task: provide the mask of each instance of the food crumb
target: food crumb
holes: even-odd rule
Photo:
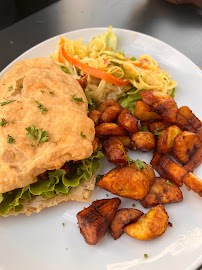
[[[148,257],[148,255],[146,254],[144,254],[144,258],[147,259]]]
[[[63,227],[65,226],[65,223],[62,223]]]
[[[173,227],[173,224],[170,222],[168,222],[168,225],[171,227]]]

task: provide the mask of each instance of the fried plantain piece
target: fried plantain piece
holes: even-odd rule
[[[185,164],[191,159],[193,155],[202,145],[202,144],[198,135],[194,133],[187,131],[185,131],[175,137],[173,144],[173,153],[174,157],[178,160],[183,164]]]
[[[162,156],[163,155],[161,155],[156,151],[154,151],[153,157],[150,163],[154,169],[158,172],[161,177],[166,178],[167,178],[167,176],[163,169],[160,165],[159,161]]]
[[[161,132],[167,125],[166,126],[165,122],[168,123],[165,121],[156,121],[150,124],[149,125],[149,130],[153,133],[157,132]]]
[[[133,133],[138,131],[139,129],[138,125],[138,121],[132,114],[129,110],[125,108],[125,109],[122,110],[118,117],[118,121],[122,127],[124,127],[129,133]]]
[[[96,185],[116,195],[137,200],[144,198],[149,190],[150,186],[150,182],[147,178],[140,170],[136,170],[130,167],[126,166],[127,167],[118,168],[114,168],[101,178],[98,181]]]
[[[88,208],[85,208],[77,214],[78,223],[80,228],[80,231],[84,238],[86,242],[90,245],[94,245],[103,237],[104,237],[108,229],[109,224],[108,223],[104,217],[98,212],[97,212],[93,206],[89,206]]]
[[[121,200],[118,198],[113,198],[111,199],[107,199],[97,200],[92,202],[92,205],[96,210],[98,212],[107,220],[110,225],[115,216],[116,212],[118,208],[121,203]]]
[[[152,167],[144,162],[145,166],[144,168],[139,169],[147,178],[147,180],[148,178],[150,182],[150,186],[152,185],[155,180],[155,173]],[[132,162],[134,163],[130,163],[130,167],[134,168],[134,169],[138,170],[138,168],[136,164],[136,162]]]
[[[108,161],[116,164],[119,163],[125,164],[126,165],[128,161],[128,159],[124,146],[120,140],[118,138],[114,137],[111,137],[103,141],[102,144],[107,156]]]
[[[159,204],[165,204],[170,203],[179,202],[183,200],[183,196],[181,191],[177,185],[173,183],[172,183],[166,179],[162,178],[156,177],[154,182],[146,196],[140,202],[144,208],[149,208]]]
[[[89,112],[88,117],[94,122],[95,126],[97,126],[102,115],[102,113],[97,110],[91,110],[93,111]]]
[[[202,162],[202,146],[200,147],[196,150],[196,151],[191,157],[191,158],[188,162],[184,167],[187,171],[193,172],[195,168],[197,168]]]
[[[135,112],[134,114],[136,118],[142,121],[146,121],[157,120],[163,119],[162,118],[158,113],[154,112],[150,106],[143,101],[137,101],[136,105],[135,106]]]
[[[111,135],[123,136],[128,135],[126,131],[122,126],[118,126],[117,124],[113,123],[103,123],[99,125],[95,128],[96,134],[98,136],[108,135],[113,136]]]
[[[167,227],[168,223],[168,214],[167,214],[163,205],[159,204],[151,209],[146,215],[142,215],[136,223],[131,223],[133,224],[128,225],[124,228],[124,232],[130,236],[137,239],[142,240],[151,240],[157,237],[158,237],[164,233]]]
[[[182,116],[188,121],[195,130],[197,130],[202,127],[202,123],[189,108],[190,107],[184,106],[183,106],[179,108],[178,113]]]
[[[151,106],[152,106],[153,109],[163,117],[163,119],[169,122],[176,122],[178,110],[177,104],[176,104],[175,100],[168,95],[159,91],[153,90],[147,90],[145,91],[139,92],[139,94],[145,103],[146,103]]]
[[[182,183],[182,178],[187,172],[186,170],[177,163],[173,161],[173,160],[166,156],[161,156],[159,160],[159,163],[161,167],[164,171],[164,173],[168,176],[165,178],[167,178],[172,181],[176,183],[178,186],[182,186],[183,182]]]
[[[111,106],[107,108],[102,114],[100,119],[100,123],[110,123],[116,121],[116,120],[118,116],[121,111],[121,108],[120,108],[116,106]]]
[[[156,140],[154,135],[150,132],[144,131],[139,131],[133,134],[132,134],[131,138],[137,148],[143,151],[149,151],[154,148],[156,144]]]
[[[187,130],[191,132],[195,132],[195,130],[189,122],[179,113],[179,108],[178,110],[177,119],[175,123],[177,125],[183,130]]]
[[[192,173],[191,172],[187,172],[183,178],[182,176],[182,180],[185,184],[188,190],[192,190],[196,193],[201,197],[202,197],[202,183],[201,179],[200,179]]]
[[[102,113],[109,107],[113,106],[117,107],[121,109],[122,108],[120,104],[116,101],[112,99],[108,99],[110,100],[107,100],[100,104],[97,110]]]
[[[159,134],[157,142],[157,151],[161,154],[165,154],[171,151],[173,147],[173,142],[175,137],[183,131],[177,126],[175,125],[172,125],[159,132],[156,133]]]
[[[131,148],[132,146],[132,141],[130,137],[131,136],[113,136],[116,138],[121,141],[122,144],[126,147]]]
[[[92,205],[87,208],[85,208],[77,214],[78,223],[79,225],[81,234],[83,235],[86,242],[87,243],[91,245],[95,245],[102,237],[104,237],[110,225],[121,202],[122,201],[118,198],[114,198],[112,199],[108,199],[98,200],[93,202]]]
[[[116,213],[115,217],[112,222],[110,227],[110,231],[111,235],[114,239],[115,240],[119,238],[123,233],[124,232],[123,230],[125,226],[129,224],[137,221],[143,214],[143,212],[139,210],[130,208],[125,208],[123,209],[119,209]]]

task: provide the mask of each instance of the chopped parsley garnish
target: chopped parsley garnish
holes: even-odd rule
[[[50,91],[52,92],[48,92],[52,95],[54,95],[54,92]]]
[[[43,93],[46,91],[42,90],[40,91]]]
[[[43,131],[43,128],[39,129],[35,129],[35,127],[33,124],[32,126],[25,129],[29,132],[25,134],[27,135],[26,136],[31,139],[34,144],[37,146],[39,146],[40,143],[44,142],[48,142],[49,138],[48,133],[50,132],[46,131]],[[33,144],[31,145],[34,146]]]
[[[82,138],[86,138],[86,135],[82,133],[84,132],[82,131],[81,130],[80,134]]]
[[[156,127],[158,128],[155,130],[160,131],[164,128],[158,127]]]
[[[83,102],[82,96],[81,98],[77,98],[75,94],[73,96],[72,94],[72,99],[76,102]]]
[[[62,223],[63,227],[65,226],[65,223]]]
[[[135,207],[137,205],[133,204],[132,203],[132,207]]]
[[[134,160],[135,164],[139,170],[140,170],[144,169],[147,165],[143,162],[138,159],[135,161]]]
[[[8,123],[5,118],[2,118],[0,124],[2,127],[7,124],[8,124]]]
[[[140,126],[139,129],[141,131],[148,131],[148,130],[147,126]]]
[[[20,84],[19,83],[18,88],[22,89],[24,87],[22,86],[24,85]]]
[[[175,88],[173,88],[171,93],[170,96],[170,97],[174,98],[175,96]]]
[[[107,197],[110,195],[106,194]]]
[[[8,89],[8,91],[12,91],[13,89],[13,87],[11,85]]]
[[[15,143],[15,140],[12,136],[8,135],[7,136],[7,142],[11,144]]]
[[[15,101],[16,100],[7,100],[3,102],[0,102],[0,106],[3,106]]]
[[[173,186],[173,183],[172,183],[168,180],[164,183],[171,186]]]
[[[164,133],[162,132],[160,132],[156,130],[154,133],[154,135],[159,136]]]
[[[130,59],[131,61],[135,61],[138,60],[134,57],[131,57]]]
[[[35,99],[35,103],[39,104],[38,105],[38,109],[39,108],[42,114],[47,111],[48,111],[48,109],[43,107],[43,105],[36,100]]]
[[[148,257],[148,255],[146,254],[144,254],[144,258],[147,259]]]

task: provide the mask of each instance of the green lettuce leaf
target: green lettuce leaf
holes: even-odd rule
[[[71,192],[71,188],[78,186],[83,180],[87,180],[91,178],[92,174],[96,172],[101,166],[99,160],[104,156],[102,152],[98,150],[90,157],[78,163],[70,162],[71,169],[68,175],[66,177],[66,171],[62,169],[56,170],[52,172],[48,173],[48,177],[44,179],[38,179],[38,181],[24,188],[20,188],[6,193],[0,194],[0,215],[6,215],[12,209],[17,212],[21,210],[24,206],[23,202],[30,199],[34,196],[38,196],[40,195],[44,198],[51,198],[60,194],[67,196]]]
[[[126,92],[124,96],[120,97],[118,100],[119,103],[122,107],[127,108],[133,113],[131,114],[134,114],[136,102],[139,100],[142,100],[138,92],[140,91],[140,90],[133,88],[132,89]]]

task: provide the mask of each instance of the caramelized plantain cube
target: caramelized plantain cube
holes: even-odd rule
[[[158,172],[161,177],[166,178],[167,178],[167,176],[163,169],[160,165],[159,161],[162,156],[163,155],[160,155],[156,150],[153,155],[153,157],[150,163],[154,169]]]
[[[187,172],[183,178],[182,179],[182,180],[185,184],[186,185],[188,190],[192,190],[196,193],[201,197],[202,197],[202,183],[201,179],[200,179],[192,173],[191,172]]]
[[[164,156],[163,156],[159,158],[159,163],[161,167],[164,171],[167,176],[166,178],[175,182],[178,186],[182,186],[183,182],[182,183],[182,178],[186,173],[187,171],[177,163],[173,161],[173,160],[168,157]]]
[[[129,133],[133,133],[138,131],[139,130],[138,125],[138,121],[132,114],[129,110],[125,108],[125,109],[122,110],[118,117],[118,121],[122,127],[124,127]]]
[[[173,147],[173,142],[176,136],[182,132],[182,131],[178,126],[174,125],[172,125],[159,132],[160,135],[159,136],[157,142],[157,151],[161,154],[165,154],[171,151]]]
[[[109,225],[106,219],[98,212],[97,212],[93,206],[89,206],[88,208],[84,208],[84,210],[80,211],[77,215],[78,222],[80,229],[81,234],[83,235],[86,242],[90,245],[94,245],[106,234]]]
[[[122,108],[120,104],[116,101],[112,99],[108,100],[107,100],[100,104],[97,110],[102,113],[109,107],[114,106],[121,109]]]
[[[183,164],[185,164],[190,160],[193,155],[202,145],[202,144],[198,135],[194,133],[187,131],[185,131],[175,137],[173,145],[173,151],[174,157],[178,160]]]
[[[140,92],[139,91],[139,95],[140,95],[144,102],[151,106],[152,106],[153,109],[163,117],[163,119],[169,122],[176,122],[178,109],[176,104],[175,100],[168,95],[159,91],[153,90],[148,90]]]
[[[116,164],[120,164],[119,163],[127,165],[128,159],[124,146],[118,138],[114,137],[110,137],[102,142],[103,147],[107,156],[108,161]]]
[[[199,166],[202,162],[202,146],[200,147],[196,150],[196,151],[191,157],[191,158],[188,162],[184,167],[187,171],[193,172],[194,169]]]
[[[156,121],[152,123],[149,125],[149,130],[153,133],[157,132],[161,132],[167,125],[166,126],[165,122],[168,123],[165,121]]]
[[[143,131],[139,131],[133,134],[132,134],[131,138],[137,148],[143,151],[149,151],[155,147],[156,141],[155,137],[154,136],[151,132]]]
[[[132,146],[132,141],[130,137],[128,136],[113,136],[116,138],[120,141],[121,141],[121,142],[124,146],[125,147],[131,148]]]
[[[110,199],[106,199],[98,200],[93,202],[92,205],[96,210],[98,212],[107,220],[108,224],[111,224],[115,216],[116,212],[118,208],[121,203],[121,200],[118,198],[114,198]]]
[[[150,182],[150,186],[152,185],[155,180],[155,173],[152,167],[149,165],[145,163],[145,167],[141,169],[141,171],[147,178]],[[135,161],[134,163],[131,163],[130,166],[131,167],[137,170],[138,170],[138,166],[137,168]]]
[[[110,229],[111,236],[115,239],[114,240],[118,239],[123,233],[124,232],[123,230],[125,226],[133,222],[136,222],[143,214],[144,213],[136,209],[126,208],[123,209],[119,209],[116,213],[114,220],[112,222]]]
[[[146,215],[141,216],[137,222],[132,224],[128,225],[124,228],[124,232],[130,236],[137,239],[142,240],[151,240],[157,237],[158,237],[164,233],[167,227],[168,221],[168,216],[163,205],[159,204],[151,209]]]
[[[176,125],[177,125],[183,130],[187,130],[191,132],[195,132],[195,130],[189,122],[180,114],[179,110],[178,108],[178,112],[176,122],[175,121]]]
[[[102,136],[106,135],[113,136],[111,135],[123,136],[127,135],[127,134],[126,130],[122,127],[117,125],[118,124],[112,123],[103,123],[99,125],[95,128],[96,134],[98,136]]]
[[[183,107],[180,107],[178,111],[180,115],[184,117],[188,122],[189,123],[190,123],[192,127],[196,130],[202,127],[202,123],[189,108],[190,107],[185,106],[181,106]]]
[[[116,121],[116,120],[118,116],[121,111],[121,108],[115,106],[111,106],[107,108],[102,114],[100,119],[100,123],[105,123],[103,122],[110,123]]]
[[[102,113],[97,110],[91,110],[93,111],[89,112],[88,117],[94,122],[95,126],[98,125],[100,119],[102,115]]]
[[[126,166],[127,167],[113,169],[110,171],[104,176],[98,180],[97,185],[98,186],[116,195],[137,200],[144,198],[149,190],[150,186],[150,182],[147,178],[141,171],[133,169],[133,168]]]
[[[140,202],[145,208],[149,208],[159,204],[164,204],[176,202],[179,202],[183,200],[183,196],[181,191],[177,185],[168,181],[167,179],[156,177],[154,182],[146,196]]]
[[[157,113],[151,110],[153,109],[147,104],[143,101],[137,101],[136,105],[135,106],[135,112],[134,114],[136,118],[142,121],[144,121],[159,120],[163,118]]]

